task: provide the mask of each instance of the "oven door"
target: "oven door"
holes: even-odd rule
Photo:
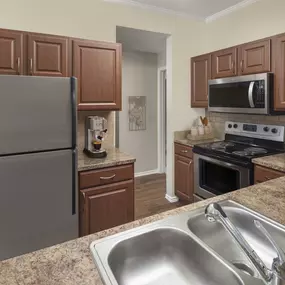
[[[250,185],[252,170],[248,168],[241,166],[233,164],[217,159],[201,155],[194,154],[194,193],[199,196],[205,199],[224,194],[246,187]]]
[[[270,79],[272,74],[267,73],[261,74],[244,76],[211,80],[209,82],[209,111],[219,112],[238,113],[265,114],[269,114],[269,102],[271,81]]]

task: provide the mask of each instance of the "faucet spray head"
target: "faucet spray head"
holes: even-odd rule
[[[227,217],[221,206],[217,203],[212,203],[208,205],[205,210],[205,215],[208,221],[211,222],[217,222],[221,216],[225,218],[227,218]]]

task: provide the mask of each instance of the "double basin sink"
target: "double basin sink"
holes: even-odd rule
[[[104,284],[109,285],[228,285],[260,285],[264,284],[258,272],[230,235],[220,223],[209,223],[204,214],[205,207],[174,216],[93,242],[90,247]],[[253,223],[254,219],[260,221],[283,250],[285,249],[285,227],[233,201],[227,200],[219,203],[227,215],[239,230],[243,236],[263,261],[267,267],[271,268],[273,258],[276,257],[276,252],[272,246],[256,228]]]

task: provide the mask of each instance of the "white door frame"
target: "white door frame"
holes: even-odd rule
[[[158,108],[157,112],[158,114],[158,118],[157,122],[158,122],[157,130],[158,138],[157,142],[158,142],[157,146],[158,160],[158,172],[161,173],[166,173],[166,166],[165,168],[166,160],[165,154],[166,152],[166,147],[165,143],[166,137],[165,129],[166,123],[165,105],[168,99],[164,97],[163,88],[164,90],[163,74],[164,70],[166,73],[167,69],[165,65],[164,67],[162,67],[158,68],[158,77],[157,75],[158,89],[157,104]]]

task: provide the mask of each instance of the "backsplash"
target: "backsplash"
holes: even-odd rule
[[[214,130],[214,134],[216,138],[223,139],[224,137],[224,132],[225,122],[228,121],[232,121],[250,123],[266,124],[273,125],[281,125],[285,126],[285,116],[271,116],[259,115],[239,114],[235,114],[219,113],[206,111],[206,115],[209,119],[212,124]]]
[[[107,120],[108,124],[108,129],[107,136],[103,143],[103,148],[105,144],[106,145],[114,145],[115,137],[114,139],[115,123],[115,112],[111,111],[79,111],[78,114],[77,138],[78,142],[78,149],[79,151],[83,150],[84,146],[85,134],[85,118],[88,116],[99,116],[103,117]]]

